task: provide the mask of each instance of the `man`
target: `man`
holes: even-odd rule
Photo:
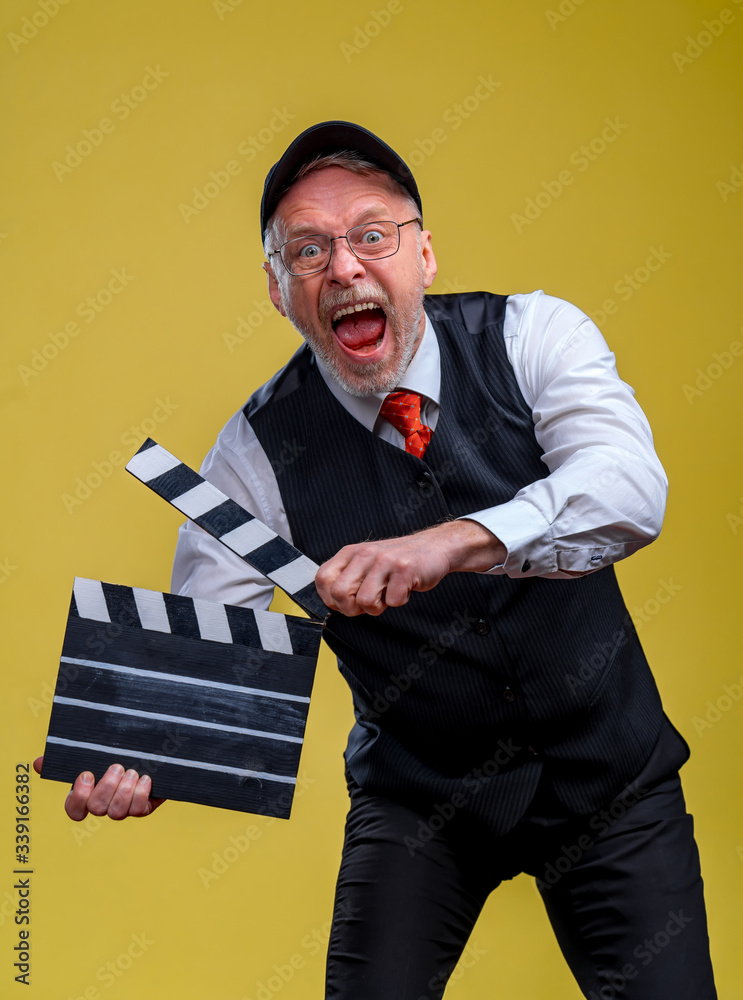
[[[660,529],[666,487],[647,423],[595,326],[574,306],[542,294],[428,296],[437,267],[415,180],[397,154],[363,127],[330,121],[307,130],[292,143],[266,180],[260,218],[271,301],[302,335],[307,345],[228,422],[201,469],[203,474],[321,565],[315,583],[332,613],[324,633],[353,692],[356,720],[345,756],[351,801],[328,954],[327,997],[386,1000],[440,997],[489,892],[522,870],[535,875],[558,941],[586,997],[715,998],[697,853],[677,773],[689,750],[663,714],[657,690],[616,584],[612,564],[652,540]],[[267,608],[272,585],[190,523],[181,531],[174,569],[174,590],[195,596]],[[154,808],[147,779],[115,767],[94,786],[90,775],[79,777],[66,803],[71,817],[143,815]]]

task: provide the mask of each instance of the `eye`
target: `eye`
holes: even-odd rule
[[[320,247],[315,243],[309,243],[297,249],[298,251],[298,256],[305,259],[313,259],[320,255],[322,251]]]
[[[371,229],[363,233],[360,242],[361,244],[373,246],[381,242],[385,238],[385,234],[377,229]]]

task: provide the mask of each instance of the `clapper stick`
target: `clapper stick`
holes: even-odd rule
[[[70,782],[83,770],[91,770],[98,780],[111,763],[117,762],[153,777],[152,795],[287,818],[290,813],[322,631],[330,611],[320,599],[314,584],[317,565],[231,499],[149,438],[127,465],[128,471],[272,581],[312,617],[305,619],[83,579],[75,580],[41,776]]]
[[[97,781],[114,761],[152,777],[152,795],[283,818],[290,814],[323,626],[319,621],[79,578],[74,585],[45,750],[42,777],[71,782],[82,771],[91,770]]]
[[[325,622],[330,612],[317,593],[314,580],[318,565],[263,523],[149,437],[125,467],[129,472],[269,579],[311,616]]]

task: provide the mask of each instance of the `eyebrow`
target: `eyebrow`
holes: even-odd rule
[[[387,221],[386,217],[390,209],[381,209],[378,207],[373,207],[360,213],[357,220],[351,228],[370,222]],[[326,235],[310,224],[300,224],[295,227],[291,226],[287,227],[285,231],[285,237],[287,241],[309,235]]]

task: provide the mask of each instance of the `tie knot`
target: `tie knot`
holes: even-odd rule
[[[418,393],[394,392],[387,395],[380,409],[380,415],[395,427],[405,438],[406,451],[421,459],[430,441],[432,433],[430,428],[422,424],[421,417],[421,397]]]

